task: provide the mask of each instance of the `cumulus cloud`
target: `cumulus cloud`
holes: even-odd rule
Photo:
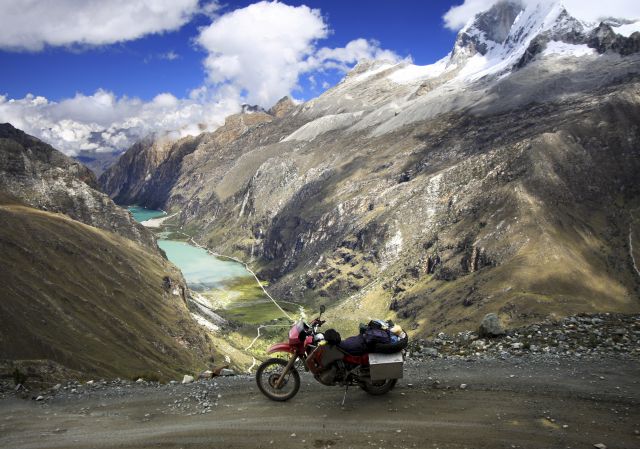
[[[321,69],[319,70],[336,69],[345,72],[351,69],[357,62],[365,59],[374,60],[387,60],[393,62],[399,61],[402,58],[393,51],[381,48],[379,42],[360,38],[350,41],[345,47],[333,48],[324,47],[320,49],[312,56],[308,60],[306,66],[306,70]]]
[[[564,0],[562,2],[570,13],[575,17],[588,22],[593,22],[603,18],[607,18],[612,17],[617,18],[640,19],[640,3],[636,0],[611,0],[604,2],[597,0]],[[466,0],[461,4],[450,8],[443,17],[446,27],[455,31],[459,30],[471,19],[478,13],[488,9],[500,0]],[[560,0],[519,0],[524,4],[531,4],[545,2],[560,2]]]
[[[347,70],[361,58],[383,58],[397,60],[398,56],[391,51],[381,49],[377,42],[360,39],[349,42],[344,48],[316,48],[317,41],[326,38],[330,31],[319,10],[302,5],[297,7],[263,1],[221,16],[200,32],[197,42],[209,53],[204,63],[208,76],[208,80],[215,85],[227,84],[244,93],[247,102],[269,106],[283,96],[291,93],[296,87],[300,75],[316,70],[330,69]]]
[[[80,94],[59,102],[52,102],[43,97],[30,95],[20,99],[9,99],[0,95],[0,121],[10,123],[14,126],[47,142],[67,154],[73,155],[82,150],[97,151],[111,151],[122,150],[148,134],[154,133],[175,138],[191,135],[214,129],[224,122],[225,117],[241,108],[235,97],[215,95],[205,90],[194,93],[187,99],[179,99],[169,93],[161,93],[148,103],[136,98],[118,97],[111,92],[100,90],[89,96]]]
[[[136,39],[148,34],[158,33],[178,29],[199,12],[211,14],[217,9],[217,3],[208,3],[201,7],[198,0],[57,0],[53,2],[46,0],[0,0],[0,48],[5,50],[22,51],[38,51],[47,46],[90,46],[109,44]]]
[[[27,0],[20,2],[0,0],[4,13],[0,18],[0,48],[38,50],[48,45],[97,45],[137,38],[145,34],[177,28],[196,13],[206,14],[213,22],[200,30],[195,42],[208,52],[203,64],[207,78],[185,98],[178,98],[170,93],[161,93],[148,102],[100,90],[90,95],[78,93],[74,97],[55,102],[33,94],[17,100],[0,96],[0,122],[7,122],[50,143],[67,154],[77,154],[80,150],[99,151],[123,150],[149,133],[168,134],[173,137],[196,135],[205,130],[211,131],[224,122],[224,117],[239,111],[243,102],[269,107],[285,95],[291,95],[299,88],[297,80],[306,75],[311,83],[329,87],[322,77],[322,72],[334,70],[345,72],[362,59],[385,59],[395,61],[400,57],[373,40],[356,39],[339,48],[319,47],[318,43],[332,32],[319,11],[302,5],[296,7],[276,2],[261,2],[220,15],[217,1],[201,3],[195,0],[56,0],[56,8],[46,6],[46,1]],[[180,56],[174,52],[170,51],[149,57],[173,60]]]

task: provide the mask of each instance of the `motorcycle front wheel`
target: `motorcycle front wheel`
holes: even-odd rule
[[[385,394],[392,390],[395,386],[397,382],[397,379],[387,379],[379,381],[374,381],[368,380],[359,385],[363,390],[369,394],[376,396]]]
[[[284,378],[280,388],[276,388],[277,381],[287,365],[287,361],[279,358],[271,358],[262,363],[258,368],[256,372],[256,379],[259,390],[270,399],[276,401],[287,401],[296,395],[300,387],[300,378],[299,374],[295,368],[291,368]]]

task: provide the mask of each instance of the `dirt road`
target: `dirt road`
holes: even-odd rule
[[[357,388],[349,391],[345,407],[340,407],[343,389],[324,387],[304,375],[300,394],[288,403],[274,403],[260,395],[251,377],[239,376],[186,385],[129,385],[84,387],[72,394],[68,390],[44,401],[10,398],[0,401],[0,448],[11,448],[388,448],[590,448],[601,442],[609,448],[640,448],[640,362],[627,359],[603,358],[595,360],[513,357],[505,360],[441,360],[406,364],[405,379],[387,396],[373,398]]]

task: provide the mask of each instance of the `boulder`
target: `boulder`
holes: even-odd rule
[[[219,375],[222,376],[234,376],[235,374],[235,372],[234,371],[230,369],[225,368],[221,370]]]
[[[421,350],[421,353],[426,356],[435,357],[439,356],[438,355],[438,350],[434,348],[426,347]]]
[[[485,316],[481,322],[479,329],[479,333],[480,337],[497,337],[506,334],[498,317],[495,313],[490,313]]]
[[[186,384],[194,382],[194,377],[190,375],[184,375],[182,382],[182,384]]]
[[[222,372],[223,370],[227,370],[229,367],[229,365],[223,365],[223,366],[215,368],[212,369],[212,377],[220,376],[223,375]]]

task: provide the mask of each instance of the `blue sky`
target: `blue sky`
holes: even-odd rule
[[[209,24],[212,20],[201,14],[176,31],[146,36],[132,41],[82,49],[51,47],[39,52],[0,51],[0,93],[12,98],[21,98],[30,93],[55,101],[74,96],[78,91],[90,95],[100,88],[122,95],[149,100],[163,92],[170,92],[181,98],[201,84],[206,75],[202,65],[206,51],[193,42],[198,33],[198,28]],[[310,1],[283,1],[290,5],[305,5],[320,10],[331,30],[329,37],[318,42],[320,46],[341,47],[355,38],[376,39],[383,48],[392,50],[402,57],[411,56],[416,64],[429,64],[442,57],[450,50],[456,34],[444,27],[443,16],[456,1],[442,1],[333,0],[314,0]],[[297,98],[309,99],[322,92],[320,78],[334,85],[344,74],[334,71],[318,77],[318,83],[314,90],[306,77],[301,77],[300,83],[304,90],[295,92]],[[220,10],[220,14],[249,5],[252,1],[230,1]],[[175,59],[166,59],[169,53],[177,55]]]

